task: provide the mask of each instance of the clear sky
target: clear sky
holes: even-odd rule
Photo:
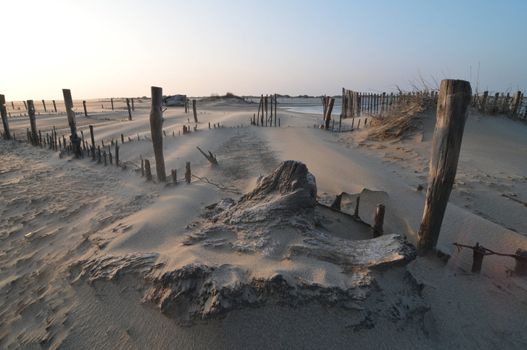
[[[409,90],[412,82],[420,86],[421,77],[433,88],[440,79],[455,78],[470,80],[475,90],[479,75],[479,90],[506,91],[527,89],[527,0],[465,0],[362,0],[304,1],[172,0],[0,0],[0,31],[2,35],[0,89],[7,100],[61,98],[61,88],[71,88],[74,98],[149,95],[152,84],[163,87],[165,93],[184,93],[191,95],[232,92],[238,94],[282,93],[287,94],[339,94],[342,87],[363,91],[389,91],[398,86]]]

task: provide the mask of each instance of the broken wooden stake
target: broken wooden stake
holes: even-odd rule
[[[383,235],[383,226],[385,210],[385,206],[383,204],[379,204],[376,208],[375,212],[373,230],[373,238],[378,237]]]
[[[216,158],[209,150],[208,154],[203,151],[198,145],[197,148],[200,152],[210,163],[214,165],[218,165],[218,163]]]
[[[152,175],[151,170],[150,163],[148,159],[145,159],[144,162],[145,173],[147,181],[152,181]]]

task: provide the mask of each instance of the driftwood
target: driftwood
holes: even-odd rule
[[[210,163],[214,165],[218,165],[218,163],[216,158],[209,150],[208,154],[203,151],[199,146],[196,147],[200,152]]]

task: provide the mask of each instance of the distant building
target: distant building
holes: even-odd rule
[[[186,102],[187,98],[187,96],[185,95],[171,95],[173,96],[168,96],[164,98],[164,102],[165,106],[184,106]]]

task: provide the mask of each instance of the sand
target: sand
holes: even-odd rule
[[[88,159],[76,160],[24,144],[0,141],[0,296],[0,347],[5,348],[279,348],[448,348],[526,348],[526,279],[506,273],[515,264],[510,258],[486,257],[481,275],[470,275],[471,252],[454,250],[451,242],[476,243],[510,253],[521,247],[527,250],[525,211],[527,169],[522,157],[527,149],[526,124],[472,113],[467,124],[456,183],[437,247],[451,256],[447,263],[431,256],[406,263],[390,260],[389,266],[358,269],[344,258],[370,232],[365,228],[320,206],[283,215],[284,220],[273,221],[286,193],[279,191],[247,202],[239,201],[243,194],[251,192],[285,160],[302,161],[316,181],[317,200],[329,204],[338,193],[361,194],[360,219],[371,224],[374,205],[383,202],[387,209],[384,240],[400,236],[414,243],[424,201],[424,190],[418,192],[417,185],[426,186],[427,163],[434,113],[423,116],[423,132],[396,142],[365,142],[365,131],[336,134],[313,128],[320,116],[290,110],[285,99],[279,109],[282,128],[258,128],[247,125],[258,106],[228,99],[199,105],[199,131],[186,135],[177,134],[192,116],[179,108],[169,108],[164,115],[166,169],[175,169],[182,180],[186,160],[192,162],[193,184],[172,186],[145,182],[138,171],[140,157],[152,159],[147,103],[137,103],[133,121],[127,121],[127,113],[96,113],[88,118],[77,116],[78,123],[87,138],[87,124],[94,124],[96,141],[118,139],[122,133],[133,140],[121,145],[121,159],[127,163],[127,170],[95,164]],[[67,131],[66,117],[39,115],[36,125],[43,130],[55,125],[61,133]],[[217,155],[219,166],[213,168],[197,150],[196,145]],[[23,118],[10,121],[17,135],[24,135],[29,122]],[[223,128],[208,130],[208,122],[222,124]]]

